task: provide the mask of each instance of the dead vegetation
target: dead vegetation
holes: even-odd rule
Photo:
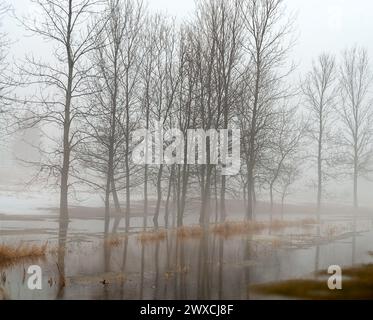
[[[239,235],[251,232],[259,231],[264,229],[265,228],[265,224],[261,222],[249,221],[251,222],[233,222],[229,221],[221,224],[217,224],[213,226],[212,225],[211,231],[216,234],[223,237],[231,237],[229,236]]]
[[[156,230],[145,232],[140,233],[137,238],[137,240],[143,244],[158,242],[164,241],[167,237],[167,233],[165,229],[164,231],[163,229],[161,230]]]
[[[0,301],[3,300],[7,300],[9,299],[8,295],[3,288],[0,287]]]
[[[202,237],[203,233],[203,229],[201,226],[195,225],[197,226],[184,226],[177,229],[176,234],[177,232],[177,237],[181,239],[191,239],[198,238]]]
[[[47,250],[47,243],[40,245],[33,245],[21,243],[20,245],[14,246],[3,244],[0,245],[0,266],[7,266],[18,262],[22,260],[29,259],[36,259],[41,258],[46,256]]]
[[[317,300],[336,300],[341,299],[348,300],[373,299],[373,264],[369,264],[343,270],[344,281],[343,282],[343,290],[331,290],[328,288],[326,279],[318,279],[314,280],[306,279],[301,279],[285,281],[274,283],[256,285],[250,286],[250,290],[256,293],[263,295],[279,296],[302,299]],[[326,270],[317,274],[319,276],[327,276]]]
[[[106,238],[105,238],[104,242],[105,246],[112,247],[117,247],[121,246],[126,239],[128,237],[125,235],[113,235]]]

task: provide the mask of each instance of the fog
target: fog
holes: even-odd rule
[[[370,57],[373,51],[373,46],[370,35],[369,30],[373,29],[373,22],[369,14],[373,9],[373,5],[369,0],[348,1],[330,0],[326,1],[316,0],[311,2],[306,0],[285,0],[287,14],[296,16],[294,27],[295,44],[289,59],[298,66],[291,76],[293,82],[298,83],[305,73],[309,71],[313,60],[321,53],[326,52],[334,55],[338,58],[343,50],[356,45],[366,48]],[[31,55],[39,56],[42,52],[43,59],[49,59],[53,50],[53,44],[45,41],[39,37],[32,36],[30,32],[26,32],[21,22],[23,17],[28,16],[35,18],[35,7],[30,0],[18,0],[11,3],[14,10],[12,14],[8,14],[2,21],[2,28],[11,40],[11,49],[8,57],[11,62],[16,63]],[[175,17],[178,23],[192,19],[195,1],[152,0],[147,4],[150,10]],[[345,177],[336,183],[330,182],[327,190],[330,195],[329,201],[333,203],[348,203],[351,199],[350,180]],[[311,202],[315,199],[312,177],[301,180],[293,197],[296,202]],[[9,139],[2,139],[2,151],[1,162],[6,172],[8,167],[17,165],[15,172],[20,169],[15,158],[19,158],[14,152],[14,142]],[[373,206],[373,201],[369,191],[373,186],[369,179],[362,178],[359,182],[360,186],[359,194],[361,204],[367,206]],[[304,176],[312,176],[312,167],[305,172]],[[28,88],[21,88],[20,93],[27,92]]]
[[[373,2],[366,0],[349,1],[345,0],[200,0],[196,1],[154,0],[147,2],[132,0],[94,1],[72,0],[0,1],[0,272],[0,299],[96,299],[260,299],[269,297],[318,298],[312,290],[297,294],[289,286],[283,293],[269,283],[283,284],[294,278],[318,280],[329,266],[372,268],[363,264],[371,261],[373,232],[373,46],[371,39]],[[46,290],[31,292],[20,282],[23,264],[28,259],[47,271]],[[352,276],[350,291],[342,292],[345,298],[354,298],[361,285],[359,275],[348,269]],[[226,169],[238,159],[225,162],[238,149],[241,166],[238,174],[226,175]],[[332,299],[339,296],[321,286],[319,295]],[[196,135],[188,139],[189,131]]]

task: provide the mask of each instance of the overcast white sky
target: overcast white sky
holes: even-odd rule
[[[344,48],[356,44],[366,47],[369,51],[373,60],[373,43],[372,39],[373,31],[373,21],[372,17],[373,7],[373,1],[368,0],[284,0],[289,12],[297,12],[297,27],[298,41],[293,53],[293,58],[300,64],[299,72],[306,71],[309,67],[311,60],[322,51],[328,51],[337,54]],[[152,10],[167,12],[180,19],[186,18],[193,12],[194,4],[194,0],[148,0],[149,6]],[[30,48],[35,49],[42,48],[43,45],[34,39],[32,40],[22,38],[22,30],[16,27],[15,22],[8,19],[3,23],[3,27],[7,30],[11,38],[20,40],[13,49],[18,57],[22,52]],[[30,0],[5,0],[12,4],[15,9],[17,14],[20,15],[30,10]]]

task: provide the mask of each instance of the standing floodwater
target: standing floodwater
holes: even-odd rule
[[[6,297],[13,299],[29,299],[33,298],[52,299],[228,299],[260,299],[265,297],[250,291],[252,285],[296,278],[315,278],[314,271],[322,271],[327,275],[327,268],[331,265],[350,266],[373,261],[369,253],[373,248],[373,223],[371,218],[361,217],[354,219],[350,216],[325,216],[319,225],[312,219],[302,219],[300,214],[296,220],[274,221],[270,224],[264,221],[243,228],[244,223],[227,223],[223,225],[212,225],[205,230],[198,226],[186,227],[179,229],[142,232],[135,228],[127,235],[121,232],[104,240],[101,232],[95,230],[96,220],[87,220],[75,219],[70,222],[67,238],[58,239],[58,233],[50,229],[55,221],[40,218],[35,224],[39,229],[40,234],[23,234],[23,221],[10,221],[3,217],[1,241],[5,243],[20,242],[21,237],[37,243],[48,241],[49,248],[46,257],[22,261],[6,266],[0,266],[2,273],[6,279],[2,285]],[[40,265],[43,271],[43,291],[30,291],[27,287],[25,272],[30,264]]]

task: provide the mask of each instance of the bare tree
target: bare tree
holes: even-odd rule
[[[246,70],[249,74],[246,78],[247,90],[249,90],[247,102],[241,109],[241,116],[243,115],[241,126],[243,138],[243,148],[246,160],[247,184],[247,199],[248,203],[246,215],[247,219],[253,219],[253,203],[255,172],[265,133],[271,120],[272,108],[275,101],[284,95],[282,81],[289,71],[283,70],[289,50],[292,45],[292,40],[289,36],[292,30],[293,17],[284,20],[284,0],[243,0],[240,5],[244,21],[245,37],[243,45],[248,55],[247,60],[249,64]]]
[[[18,105],[13,114],[17,126],[23,129],[38,126],[43,130],[44,144],[35,146],[43,155],[42,160],[30,164],[41,167],[35,179],[46,173],[48,181],[52,177],[59,186],[60,202],[59,211],[59,242],[58,267],[61,276],[65,274],[64,266],[65,248],[69,218],[69,192],[74,182],[70,177],[77,174],[75,151],[84,138],[80,129],[82,117],[88,110],[85,100],[91,93],[86,81],[92,76],[92,69],[86,58],[97,47],[98,30],[102,28],[102,23],[96,19],[96,14],[100,10],[102,1],[96,0],[67,0],[63,2],[55,0],[33,0],[33,4],[41,19],[25,18],[21,20],[25,28],[31,35],[39,37],[53,45],[50,56],[38,59],[31,55],[27,56],[25,64],[19,67],[22,84],[28,87],[29,91],[34,93],[23,99],[17,98]],[[64,278],[60,276],[60,288],[64,287]]]
[[[156,130],[155,142],[157,146],[164,138],[164,133],[167,129],[167,127],[171,128],[172,124],[170,118],[179,84],[180,75],[177,71],[177,53],[176,36],[173,23],[158,15],[154,17],[155,21],[153,25],[153,30],[156,40],[156,45],[153,51],[154,66],[153,73],[153,83],[152,98],[153,102],[150,106],[150,110],[153,121],[153,129],[155,125],[161,130]],[[161,155],[161,163],[157,172],[156,185],[157,199],[153,219],[154,226],[158,229],[158,222],[162,197],[162,183],[165,166],[163,156]],[[159,149],[163,154],[164,146],[159,144]]]
[[[240,11],[239,1],[228,2],[220,1],[199,1],[197,9],[193,45],[198,73],[198,90],[200,90],[200,97],[196,102],[200,111],[196,124],[200,125],[206,131],[222,128],[227,130],[234,114],[234,103],[236,96],[236,84],[241,72],[239,64],[242,56],[242,22]],[[227,180],[225,176],[219,177],[216,164],[210,159],[213,137],[209,137],[206,144],[207,164],[201,167],[199,171],[200,176],[201,194],[202,203],[201,207],[200,222],[205,223],[209,221],[208,214],[212,190],[214,186],[216,200],[218,191],[218,178],[220,182],[220,215],[223,222],[226,217],[226,208],[225,201],[227,185]]]
[[[316,61],[313,62],[312,70],[307,75],[302,85],[302,90],[305,98],[305,102],[309,110],[311,123],[309,130],[311,139],[317,143],[317,206],[318,212],[320,212],[323,194],[323,183],[327,176],[327,172],[331,169],[330,141],[331,141],[332,129],[333,112],[335,105],[337,93],[336,78],[336,65],[334,56],[326,54],[321,54]]]
[[[217,54],[217,66],[218,82],[217,89],[219,93],[218,103],[222,111],[222,127],[228,130],[229,124],[232,120],[235,103],[235,97],[237,93],[236,88],[237,83],[241,75],[240,64],[242,56],[242,20],[240,14],[239,0],[235,0],[230,3],[223,1],[217,1],[218,15],[216,23],[216,27],[213,31],[213,35],[216,40]],[[227,214],[225,200],[226,193],[227,177],[223,175],[221,177],[220,204],[220,221],[225,221]]]
[[[86,128],[85,133],[87,137],[84,144],[80,145],[79,154],[83,165],[87,168],[91,178],[85,177],[85,182],[104,190],[105,216],[105,234],[109,233],[110,211],[110,197],[112,194],[116,212],[117,221],[121,214],[121,208],[118,193],[122,188],[117,185],[121,183],[120,177],[127,174],[122,169],[122,156],[128,152],[125,148],[126,132],[123,122],[126,118],[124,106],[126,99],[121,83],[126,75],[126,66],[122,62],[122,51],[124,47],[127,35],[131,32],[130,15],[134,14],[132,2],[124,2],[120,0],[110,0],[107,5],[107,9],[102,16],[103,30],[98,36],[98,44],[91,56],[95,76],[91,78],[90,83],[92,94],[89,98],[90,112],[85,115],[84,124]],[[99,185],[98,181],[104,177],[105,185]]]
[[[125,130],[125,151],[124,155],[125,163],[126,206],[126,213],[125,218],[127,231],[130,225],[131,207],[131,171],[130,169],[131,165],[130,161],[132,152],[130,142],[130,137],[140,112],[140,105],[141,101],[139,97],[139,91],[141,71],[141,67],[144,55],[142,49],[142,30],[145,20],[144,9],[144,3],[140,0],[133,1],[131,0],[126,0],[124,12],[128,20],[125,41],[121,51],[121,62],[125,67],[125,73],[123,78],[120,83],[124,91],[124,119],[123,123]],[[116,228],[119,222],[113,227]]]
[[[177,125],[184,134],[184,150],[185,154],[188,149],[187,130],[196,127],[199,119],[198,99],[197,94],[200,83],[199,63],[198,58],[200,52],[200,48],[196,40],[193,27],[183,25],[180,32],[179,37],[178,71],[180,82],[175,103],[175,116]],[[184,213],[188,197],[192,197],[194,193],[190,187],[193,184],[197,182],[194,179],[196,174],[195,166],[188,165],[186,156],[183,165],[176,165],[173,172],[174,188],[175,193],[174,197],[176,201],[175,207],[177,208],[177,226],[182,226]]]
[[[340,69],[339,75],[341,102],[337,109],[343,125],[343,129],[340,134],[340,143],[343,149],[344,161],[353,176],[353,204],[356,209],[358,206],[358,179],[369,171],[369,166],[372,155],[372,133],[373,110],[371,107],[371,102],[368,98],[370,86],[372,82],[372,74],[369,65],[368,52],[364,49],[355,48],[344,51],[342,63]]]
[[[47,161],[42,164],[41,172],[47,171],[49,175],[59,179],[60,193],[60,218],[64,221],[68,221],[68,197],[71,184],[69,180],[74,160],[72,154],[77,145],[81,142],[81,134],[78,123],[84,111],[83,99],[91,93],[87,90],[86,81],[91,75],[91,67],[87,65],[85,58],[97,45],[98,30],[103,25],[94,19],[102,1],[78,0],[67,0],[63,5],[60,1],[50,0],[36,0],[32,2],[43,18],[38,20],[24,18],[23,23],[27,31],[55,44],[52,61],[42,61],[32,57],[27,57],[25,66],[20,71],[25,83],[36,88],[36,94],[32,97],[25,100],[25,105],[20,108],[28,109],[30,115],[18,120],[18,125],[29,127],[39,124],[59,129],[63,140],[46,132],[45,136],[51,139],[47,150],[42,150],[47,156]]]
[[[289,169],[296,158],[300,156],[300,146],[301,140],[304,136],[304,124],[302,120],[297,118],[297,107],[289,108],[286,104],[277,112],[276,119],[273,124],[271,139],[266,147],[266,154],[265,158],[261,160],[260,166],[264,168],[265,174],[265,178],[268,182],[270,195],[271,219],[272,220],[274,201],[274,192],[279,181],[283,181],[283,176],[288,176]]]
[[[7,110],[8,107],[11,102],[9,95],[10,93],[10,89],[14,86],[14,82],[9,74],[9,68],[6,60],[8,54],[9,46],[9,40],[7,34],[4,32],[0,31],[0,104],[1,102],[0,109],[0,114],[4,114]],[[2,27],[3,22],[3,18],[8,14],[11,9],[9,5],[2,1],[0,3],[0,27]]]
[[[100,18],[103,28],[97,36],[98,43],[91,56],[92,66],[95,74],[89,80],[89,85],[92,92],[89,98],[90,109],[84,116],[84,133],[86,137],[85,143],[80,146],[79,155],[82,164],[86,169],[86,176],[80,179],[91,186],[104,192],[105,214],[105,234],[109,233],[110,216],[111,208],[110,199],[112,195],[116,213],[112,233],[116,232],[122,217],[122,209],[119,197],[119,192],[125,189],[126,197],[125,222],[127,231],[129,230],[131,201],[130,195],[131,189],[140,183],[138,175],[139,168],[129,160],[134,146],[130,144],[130,136],[135,129],[139,128],[140,106],[139,84],[141,64],[145,53],[141,46],[143,35],[143,23],[147,13],[141,1],[110,0],[107,4],[107,9]]]
[[[278,191],[281,197],[281,218],[283,221],[284,215],[284,207],[286,198],[294,192],[292,186],[296,181],[296,180],[300,178],[300,165],[301,165],[299,157],[295,156],[295,157],[290,158],[286,165],[285,165],[281,175],[279,178]]]
[[[211,1],[201,2],[198,3],[195,23],[193,33],[194,58],[196,63],[198,78],[198,92],[199,99],[197,103],[199,114],[196,124],[206,132],[210,130],[216,130],[221,122],[222,117],[221,98],[221,92],[218,87],[219,83],[217,57],[217,44],[218,40],[216,36],[218,25],[221,15],[220,7],[217,2]],[[200,212],[200,220],[201,225],[206,225],[209,221],[209,212],[211,193],[214,165],[211,155],[213,137],[211,136],[206,142],[206,150],[207,158],[206,165],[201,165],[198,171],[200,186],[201,207]]]

